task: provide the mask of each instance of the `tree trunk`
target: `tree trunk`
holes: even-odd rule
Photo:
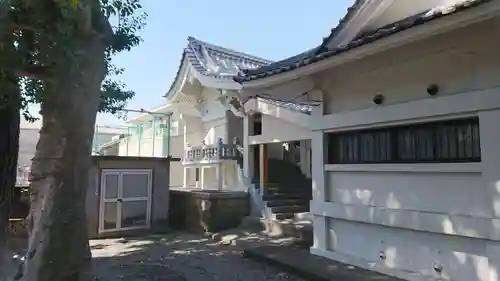
[[[16,268],[12,268],[12,255],[8,246],[9,226],[9,220],[14,189],[16,180],[17,166],[17,162],[19,147],[19,135],[20,117],[19,113],[20,103],[20,92],[17,79],[12,73],[4,68],[9,65],[15,52],[14,45],[14,40],[12,32],[6,25],[0,23],[0,130],[1,134],[0,141],[0,281],[9,280],[15,272]],[[0,1],[0,22],[3,23],[7,22],[10,10],[9,1]]]
[[[0,228],[0,281],[8,280],[15,274],[16,270],[12,262],[12,254],[8,246],[9,230],[9,219],[16,180],[19,145],[19,132],[20,122],[19,103],[20,99],[17,81],[14,77],[9,77],[5,76],[0,78],[0,132],[2,132],[2,137],[0,137]]]
[[[90,253],[87,234],[85,205],[88,182],[88,173],[91,163],[91,152],[95,121],[101,94],[100,87],[106,73],[104,56],[105,46],[98,33],[81,39],[78,44],[79,48],[75,53],[75,58],[70,69],[58,69],[54,82],[47,85],[42,105],[43,124],[32,165],[30,178],[31,184],[31,204],[29,228],[29,247],[24,269],[23,280],[32,281],[77,281],[88,280]]]

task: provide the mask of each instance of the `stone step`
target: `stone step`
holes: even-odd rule
[[[277,199],[279,200],[275,200],[267,201],[265,206],[270,207],[286,206],[293,205],[302,205],[309,204],[309,202],[308,200],[296,199]]]
[[[285,194],[290,195],[305,196],[309,194],[305,191],[301,191],[297,190],[289,189],[288,190],[284,188],[282,189],[276,189],[272,188],[274,189],[265,189],[265,192],[268,194]]]
[[[273,220],[277,221],[281,220],[290,219],[294,217],[294,213],[278,213],[276,214],[272,214],[270,219]]]
[[[279,193],[281,194],[266,194],[262,196],[262,199],[265,201],[279,200],[298,199],[303,199],[302,196],[294,194],[285,194]]]
[[[264,188],[281,188],[282,184],[278,182],[269,182],[264,184]]]
[[[270,208],[272,213],[274,214],[283,213],[296,213],[305,212],[309,211],[309,206],[305,205],[292,205],[288,206],[282,206],[272,207]]]
[[[289,192],[280,192],[278,193],[269,192],[265,193],[267,196],[279,196],[275,199],[299,199],[303,201],[310,201],[312,198],[306,194],[302,194]],[[270,201],[270,200],[266,200],[269,198],[265,196],[264,201]],[[271,199],[272,201],[274,199],[271,197]]]

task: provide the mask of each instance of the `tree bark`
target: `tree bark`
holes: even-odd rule
[[[7,26],[0,24],[0,130],[1,134],[0,141],[0,281],[11,279],[16,270],[11,262],[12,260],[12,255],[8,246],[9,234],[10,233],[9,224],[13,194],[15,186],[17,169],[17,162],[19,147],[19,135],[20,117],[19,113],[20,103],[20,92],[17,80],[9,70],[3,68],[9,65],[14,53],[14,40],[12,32]],[[10,8],[8,1],[0,1],[0,22],[4,23],[8,21]]]
[[[105,64],[105,47],[101,38],[97,33],[80,38],[78,43],[79,49],[75,53],[75,58],[70,69],[58,66],[55,82],[47,85],[42,105],[43,124],[32,165],[30,178],[31,184],[31,201],[29,229],[29,247],[24,269],[23,280],[32,281],[80,281],[89,279],[88,275],[90,255],[86,225],[85,201],[88,184],[88,173],[91,163],[91,152],[95,121],[101,94],[100,87],[106,73]]]
[[[12,254],[8,246],[9,234],[9,218],[10,216],[17,172],[17,163],[19,147],[19,138],[20,116],[19,108],[20,104],[19,88],[16,79],[6,75],[0,78],[0,132],[2,132],[2,137],[0,137],[0,281],[8,280],[15,274],[16,270],[12,262]]]

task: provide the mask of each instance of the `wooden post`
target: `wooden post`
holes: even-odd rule
[[[264,144],[260,144],[259,147],[260,152],[259,163],[259,167],[260,171],[259,175],[260,179],[260,186],[261,192],[263,192],[265,188],[265,184],[266,184],[268,179],[267,170],[267,154],[266,145]]]

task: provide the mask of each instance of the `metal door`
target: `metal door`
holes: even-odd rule
[[[150,227],[151,208],[152,170],[129,170],[107,169],[102,171],[101,180],[101,194],[100,215],[99,232],[120,231],[126,230],[148,228]]]

